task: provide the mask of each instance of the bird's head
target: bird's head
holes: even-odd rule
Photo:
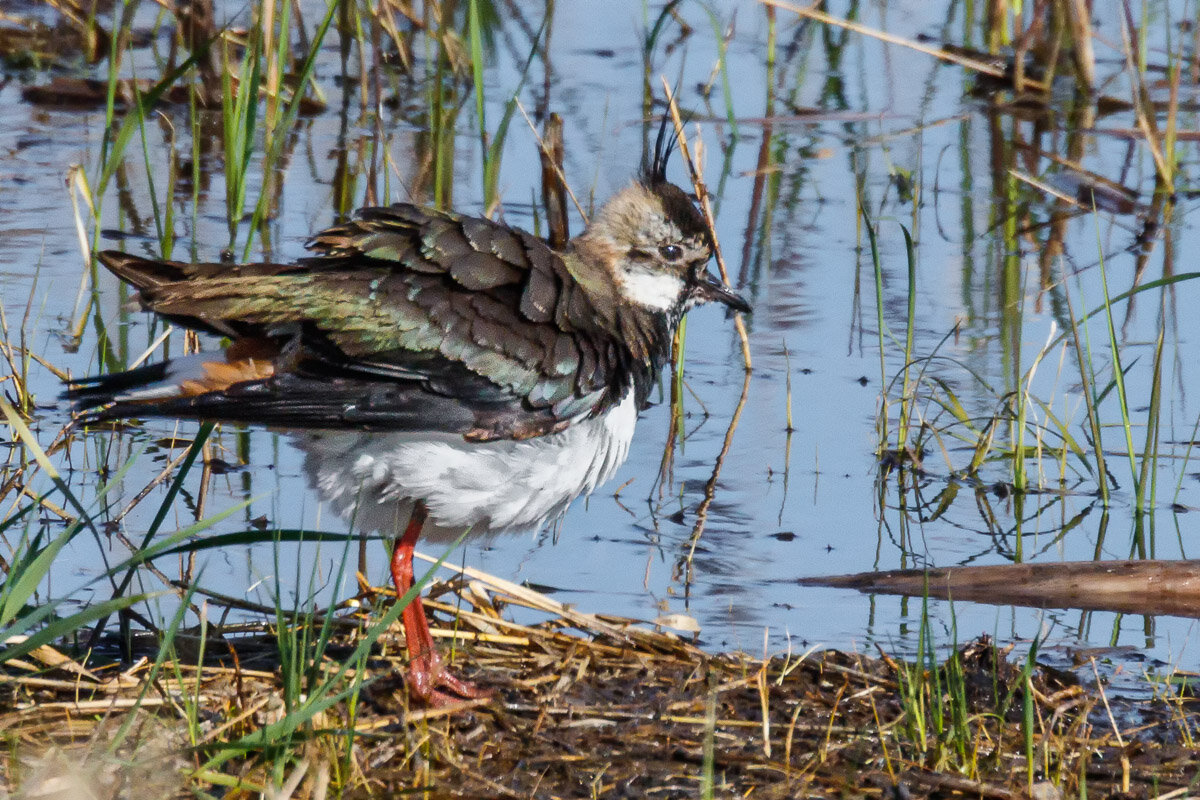
[[[653,160],[633,183],[619,192],[600,208],[585,231],[572,242],[581,261],[604,272],[613,289],[617,300],[654,312],[666,313],[673,323],[694,306],[709,302],[720,302],[737,311],[750,312],[749,304],[708,271],[707,265],[714,252],[707,225],[692,199],[680,188],[665,179],[665,166],[673,145],[670,140],[664,145],[665,126],[660,131]]]

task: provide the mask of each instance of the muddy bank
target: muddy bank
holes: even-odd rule
[[[986,639],[973,641],[932,670],[890,658],[831,651],[777,655],[765,661],[743,654],[708,655],[672,634],[569,611],[532,627],[508,622],[497,612],[507,604],[529,605],[529,598],[485,593],[476,580],[438,601],[441,641],[461,674],[495,692],[492,700],[439,709],[409,708],[403,679],[402,640],[395,626],[364,649],[361,609],[333,612],[328,641],[298,646],[266,625],[175,634],[177,661],[153,665],[159,636],[135,637],[131,663],[97,650],[86,661],[46,647],[11,665],[4,684],[0,725],[15,744],[5,779],[9,792],[26,780],[23,797],[34,797],[56,763],[97,764],[91,780],[116,787],[167,773],[177,776],[162,795],[248,797],[282,784],[288,797],[378,797],[416,790],[426,797],[711,797],[1077,797],[1155,797],[1188,787],[1200,770],[1200,760],[1190,745],[1197,714],[1186,680],[1144,702],[1113,696],[1067,672],[1032,663],[1010,648],[1002,652]],[[116,756],[104,752],[116,740]]]

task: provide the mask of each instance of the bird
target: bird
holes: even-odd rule
[[[584,230],[557,250],[530,232],[488,219],[405,203],[360,209],[348,220],[315,234],[306,244],[311,255],[288,263],[184,263],[106,249],[97,260],[133,288],[140,307],[183,327],[224,337],[225,346],[123,371],[70,381],[65,393],[83,423],[158,417],[245,423],[294,432],[305,459],[305,472],[318,493],[358,528],[396,537],[389,565],[398,598],[413,586],[413,550],[420,536],[449,541],[459,536],[536,529],[561,516],[571,502],[609,480],[628,455],[637,418],[670,355],[672,337],[687,310],[710,302],[747,314],[751,305],[709,270],[714,236],[692,197],[665,176],[675,139],[662,124],[653,151],[636,177],[599,208]],[[410,696],[436,707],[490,694],[447,668],[436,651],[419,595],[401,612],[409,658],[407,680]]]

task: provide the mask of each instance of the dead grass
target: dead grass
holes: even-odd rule
[[[282,719],[285,707],[274,631],[266,624],[210,630],[202,664],[182,654],[146,685],[157,643],[149,634],[136,641],[134,663],[119,663],[96,652],[78,660],[48,647],[9,665],[0,700],[0,720],[10,751],[2,789],[19,797],[392,797],[415,790],[425,797],[697,797],[710,773],[713,797],[1028,797],[1030,781],[1023,726],[1033,720],[1034,783],[1039,797],[1077,796],[1086,781],[1088,796],[1149,797],[1187,788],[1196,771],[1196,756],[1176,732],[1196,727],[1186,699],[1157,700],[1158,711],[1138,717],[1139,729],[1115,733],[1099,694],[1078,684],[1071,675],[1040,667],[1026,685],[1017,667],[985,640],[969,644],[960,654],[973,737],[968,758],[952,765],[936,742],[912,740],[899,678],[902,669],[911,681],[912,667],[882,658],[828,651],[760,659],[741,654],[709,655],[679,637],[622,620],[577,614],[547,598],[478,574],[438,585],[429,604],[446,652],[465,676],[495,692],[495,698],[437,710],[411,707],[404,686],[400,630],[381,639],[366,666],[366,680],[354,707],[344,702],[315,717],[290,742],[282,764],[265,746],[230,755],[222,749]],[[360,637],[363,613],[375,598],[368,596],[332,611],[340,622],[323,665],[332,670]],[[563,611],[534,626],[512,623],[501,612],[511,605]],[[1025,688],[1032,688],[1033,716],[1021,719]],[[112,749],[114,730],[130,722],[132,730]],[[196,642],[179,632],[177,650],[186,654]],[[1113,718],[1132,719],[1123,705]]]

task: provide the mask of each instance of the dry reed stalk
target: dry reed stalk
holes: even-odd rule
[[[1060,0],[1067,22],[1073,44],[1074,62],[1077,79],[1089,94],[1095,86],[1095,59],[1092,41],[1090,3],[1086,0]]]
[[[694,158],[690,149],[677,103],[669,84],[664,76],[662,81],[677,139],[680,152],[688,167],[698,202],[713,243],[714,254],[720,275],[726,286],[730,285],[729,276],[715,230],[715,221],[707,188],[703,179],[703,167],[699,149],[703,142],[697,138],[697,152]],[[752,362],[748,336],[742,315],[734,313],[735,328],[740,340],[745,368],[748,373],[752,370]]]
[[[516,105],[533,134],[543,158],[549,158],[549,164],[543,166],[552,166],[558,179],[586,225],[588,221],[588,216],[581,205],[562,172],[561,165],[554,160],[553,153],[549,150],[549,146],[544,142],[536,127],[518,98]]]
[[[544,136],[539,145],[542,169],[542,195],[544,208],[547,216],[547,240],[552,248],[559,250],[565,247],[570,238],[567,205],[567,187],[563,177],[564,151],[563,122],[560,114],[552,113],[546,119]]]
[[[928,46],[916,41],[874,29],[864,25],[835,17],[810,6],[800,6],[781,0],[759,0],[764,3],[822,23],[835,26],[891,44],[902,46],[966,68],[997,79],[1007,78],[1006,70],[989,63],[951,52],[942,48]],[[1023,87],[1041,93],[1046,93],[1050,89],[1044,82],[1025,77]]]
[[[1134,29],[1131,10],[1126,0],[1122,17],[1121,32],[1126,68],[1132,87],[1136,121],[1154,162],[1158,176],[1168,196],[1174,193],[1173,169],[1166,162],[1158,132],[1154,111],[1144,77],[1137,69],[1138,57],[1133,39]]]
[[[339,707],[322,712],[283,776],[272,779],[267,760],[250,749],[218,770],[194,769],[188,782],[202,790],[213,781],[274,797],[320,800],[331,785],[312,764],[337,762],[352,730],[355,763],[368,764],[376,795],[421,786],[503,797],[547,796],[595,779],[606,792],[625,782],[650,779],[657,785],[697,780],[707,757],[719,790],[739,795],[808,796],[867,789],[882,774],[891,785],[993,797],[1019,797],[1024,773],[1019,725],[1005,726],[992,714],[976,716],[989,752],[1008,753],[986,772],[961,773],[912,766],[894,694],[897,663],[831,653],[808,654],[800,661],[732,655],[710,656],[679,650],[675,638],[650,632],[616,647],[565,635],[557,627],[578,624],[558,616],[539,626],[523,626],[526,642],[474,644],[471,662],[504,687],[499,698],[428,710],[407,708],[392,672],[403,667],[390,646],[370,659],[365,677],[371,686],[351,721]],[[192,753],[211,754],[282,719],[280,675],[207,664],[161,664],[156,671],[148,660],[131,672],[112,665],[88,669],[103,682],[110,674],[144,679],[158,673],[157,688],[140,703],[141,680],[116,689],[43,675],[44,683],[9,684],[36,701],[18,711],[8,699],[0,709],[0,726],[29,742],[100,742],[106,729],[144,708],[158,716],[157,728],[181,740],[185,710],[173,697],[199,698],[210,726],[188,744]],[[1073,686],[1064,689],[1037,674],[1024,686],[1037,705],[1040,741],[1071,766],[1089,764],[1089,788],[1099,792],[1102,781],[1155,786],[1166,792],[1184,785],[1174,773],[1130,770],[1105,741],[1074,720],[1088,718],[1091,694]],[[1022,673],[996,653],[976,660],[983,666],[998,658],[1002,672],[978,680],[1006,682]],[[492,625],[496,598],[486,598],[470,612]],[[456,589],[465,600],[486,591],[476,582],[464,582]],[[863,757],[887,766],[888,772],[860,773]],[[270,651],[251,640],[228,640],[230,648]],[[584,632],[603,641],[608,634],[591,629]],[[346,776],[339,775],[340,791],[347,791]],[[530,604],[553,608],[553,600]]]

